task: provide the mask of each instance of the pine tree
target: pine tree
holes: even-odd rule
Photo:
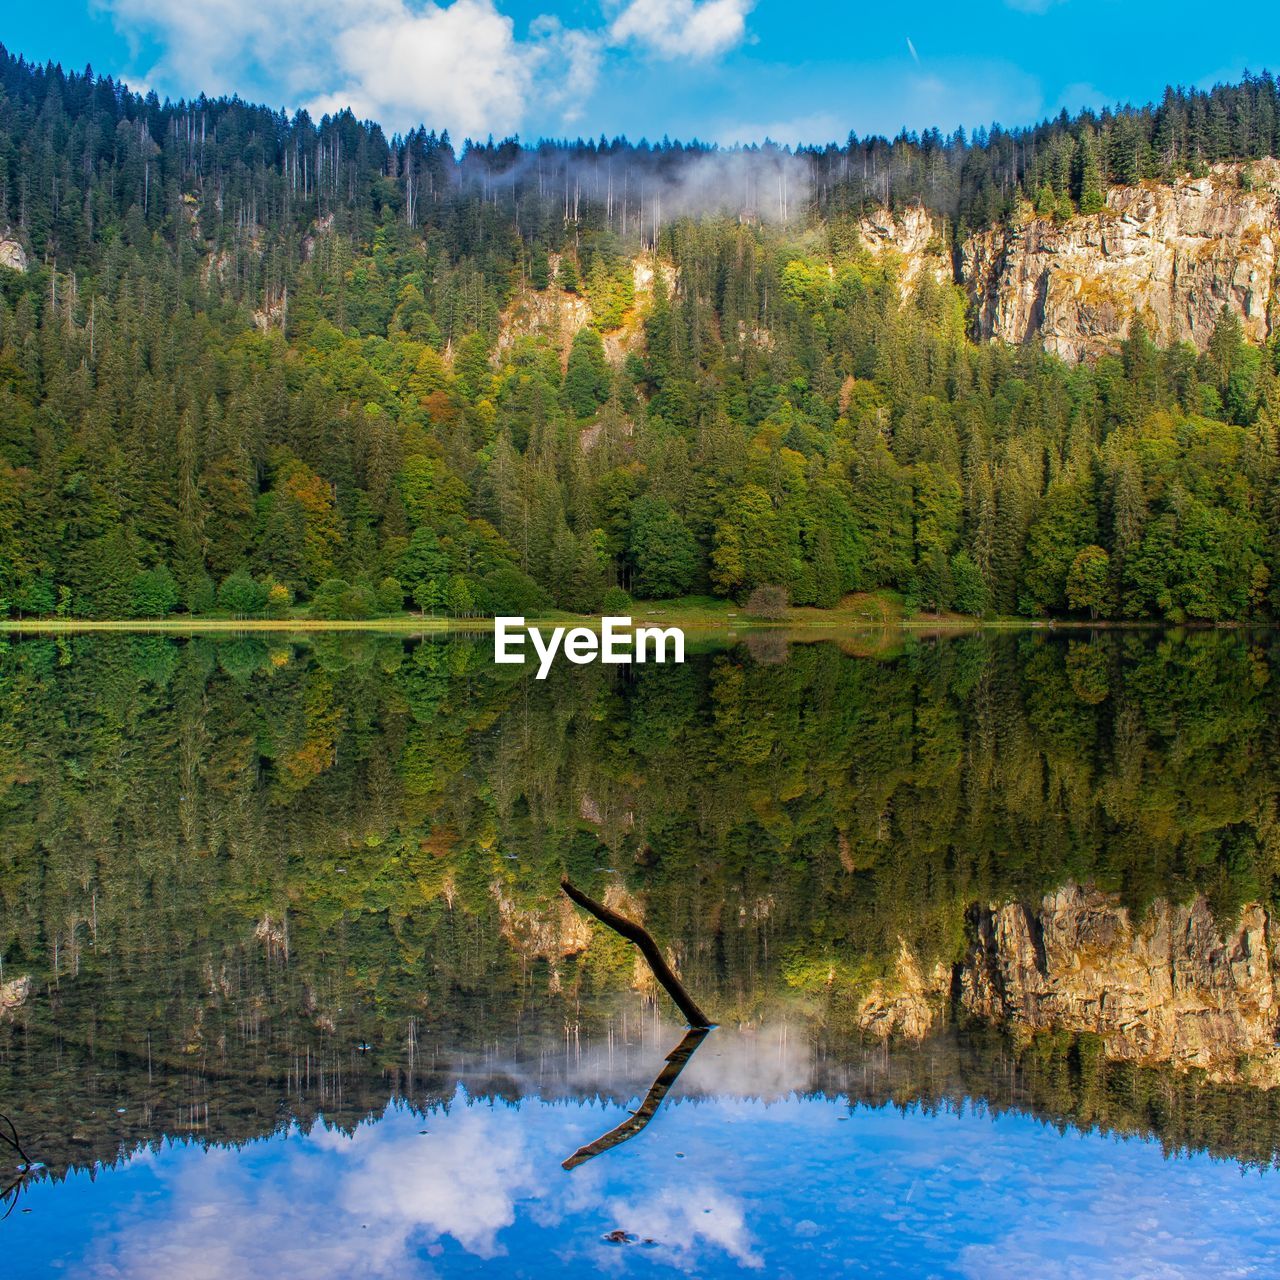
[[[546,248],[541,243],[535,243],[531,251],[530,266],[530,283],[534,289],[541,291],[546,289],[550,283],[550,270]]]
[[[821,608],[831,608],[838,604],[841,598],[841,578],[835,553],[831,531],[824,526],[819,528],[814,541],[813,565],[814,585],[814,604]]]
[[[1081,134],[1075,158],[1075,174],[1073,191],[1080,213],[1090,215],[1100,212],[1105,206],[1102,190],[1102,179],[1094,136],[1091,130],[1085,129]]]
[[[592,328],[584,328],[575,335],[570,352],[564,383],[565,400],[572,412],[579,418],[585,418],[595,413],[609,398],[611,377],[599,332]]]
[[[557,280],[560,288],[566,292],[574,294],[578,293],[580,288],[579,277],[576,263],[569,253],[564,253],[561,258],[557,273]]]
[[[658,598],[684,595],[693,589],[700,571],[700,556],[696,542],[680,517],[666,501],[650,496],[643,496],[633,506],[628,553],[633,568],[632,585],[634,593],[639,597]]]

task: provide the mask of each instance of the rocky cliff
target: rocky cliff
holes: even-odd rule
[[[1158,901],[1137,921],[1114,895],[1070,885],[1034,904],[977,905],[971,912],[971,946],[952,973],[936,971],[923,980],[916,962],[899,959],[895,981],[878,986],[864,1005],[863,1027],[870,1035],[920,1038],[950,1012],[1026,1034],[1058,1030],[1098,1035],[1110,1059],[1203,1070],[1211,1080],[1280,1086],[1280,991],[1280,940],[1273,939],[1269,912],[1252,903],[1225,929],[1215,921],[1203,897],[1183,906]]]
[[[508,352],[520,338],[535,336],[549,340],[560,356],[562,368],[566,367],[574,336],[592,321],[591,307],[585,295],[564,291],[554,284],[543,290],[523,287],[500,319],[500,329],[496,345],[499,353]],[[605,331],[601,334],[607,360],[614,366],[620,366],[629,354],[641,346],[642,334],[641,317],[653,293],[655,270],[662,273],[668,292],[675,288],[676,272],[669,264],[656,264],[648,254],[638,256],[632,260],[634,304],[619,328]],[[550,254],[548,259],[552,275],[559,272],[560,254]]]
[[[24,1005],[30,995],[32,984],[29,976],[24,976],[0,983],[0,1023]]]
[[[859,237],[863,247],[876,258],[895,254],[900,263],[899,283],[904,291],[911,291],[923,277],[930,276],[940,283],[953,283],[953,268],[945,250],[944,229],[940,221],[932,216],[922,207],[914,206],[895,212],[879,210],[862,218],[859,223]]]
[[[921,1040],[945,1019],[945,1000],[951,986],[950,972],[945,965],[938,964],[927,974],[923,974],[906,943],[902,941],[892,980],[875,982],[859,1006],[857,1021],[860,1030],[870,1038],[883,1040],[893,1037],[909,1041]]]
[[[1204,350],[1223,304],[1237,312],[1250,339],[1264,341],[1277,323],[1277,270],[1280,265],[1280,163],[1259,160],[1247,176],[1240,165],[1221,165],[1201,179],[1181,178],[1171,186],[1153,183],[1111,189],[1102,212],[1060,223],[1030,216],[1015,227],[994,229],[969,238],[962,248],[961,277],[971,302],[977,336],[1016,342],[1038,341],[1069,360],[1098,354],[1124,335],[1134,314],[1140,314],[1160,342],[1185,340]]]
[[[1205,177],[1111,188],[1102,211],[1058,222],[1026,212],[1011,225],[984,230],[965,239],[953,264],[944,257],[942,226],[919,208],[865,217],[859,227],[864,246],[875,255],[891,250],[901,256],[903,287],[911,288],[924,272],[955,280],[968,295],[974,337],[1018,343],[1038,342],[1069,361],[1095,356],[1113,348],[1139,314],[1158,342],[1188,341],[1203,351],[1224,304],[1238,315],[1250,340],[1264,342],[1280,325],[1280,161],[1260,160],[1248,165],[1217,165]]]
[[[20,272],[25,272],[28,268],[28,261],[26,253],[22,245],[10,230],[0,231],[0,267],[8,268]]]
[[[573,339],[579,330],[591,323],[591,310],[586,298],[580,294],[567,292],[554,284],[544,290],[522,289],[502,317],[496,350],[505,353],[522,337],[539,336],[548,339],[559,353],[562,369],[566,366]],[[559,255],[552,255],[550,264],[553,275],[559,271]]]

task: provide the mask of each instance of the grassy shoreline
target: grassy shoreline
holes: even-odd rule
[[[635,624],[677,626],[690,634],[731,634],[741,631],[781,631],[821,636],[877,631],[935,634],[992,630],[1081,630],[1162,627],[1158,622],[1001,617],[982,618],[950,613],[907,613],[897,593],[884,591],[850,594],[836,608],[792,607],[781,618],[769,620],[750,617],[733,601],[702,597],[633,602],[629,612]],[[0,621],[0,633],[65,634],[95,632],[129,632],[174,634],[235,633],[381,632],[414,635],[459,633],[486,634],[492,631],[493,618],[445,618],[405,613],[361,620],[324,620],[301,616],[267,619],[173,616],[161,619],[101,619],[49,618]],[[602,615],[583,615],[554,611],[528,620],[534,625],[596,626]]]
[[[355,631],[379,630],[411,633],[440,633],[465,629],[452,620],[424,618],[414,615],[360,620],[320,620],[307,618],[247,619],[174,617],[163,619],[41,619],[0,621],[0,633],[148,632],[178,634],[264,632],[290,633],[346,630]],[[476,620],[472,630],[484,629],[481,620]]]

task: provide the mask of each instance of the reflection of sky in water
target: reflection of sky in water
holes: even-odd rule
[[[1271,1275],[1280,1252],[1280,1178],[1199,1157],[1167,1161],[1154,1143],[1058,1132],[1026,1117],[848,1108],[831,1100],[673,1099],[642,1135],[567,1175],[559,1161],[626,1115],[620,1107],[528,1099],[517,1105],[468,1100],[460,1090],[449,1107],[422,1118],[400,1107],[350,1137],[323,1130],[207,1153],[183,1145],[138,1155],[119,1170],[34,1187],[0,1231],[8,1274],[41,1274],[60,1266],[83,1274],[134,1277],[308,1276],[556,1275],[568,1268],[617,1274],[732,1273],[810,1277],[833,1274],[1002,1277]],[[610,1245],[601,1237],[618,1228],[656,1244]]]

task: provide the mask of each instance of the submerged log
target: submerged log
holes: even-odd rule
[[[655,977],[668,992],[692,1028],[709,1028],[714,1025],[693,999],[668,963],[651,935],[639,924],[589,897],[565,878],[561,886],[568,897],[616,932],[636,945],[650,966]]]

